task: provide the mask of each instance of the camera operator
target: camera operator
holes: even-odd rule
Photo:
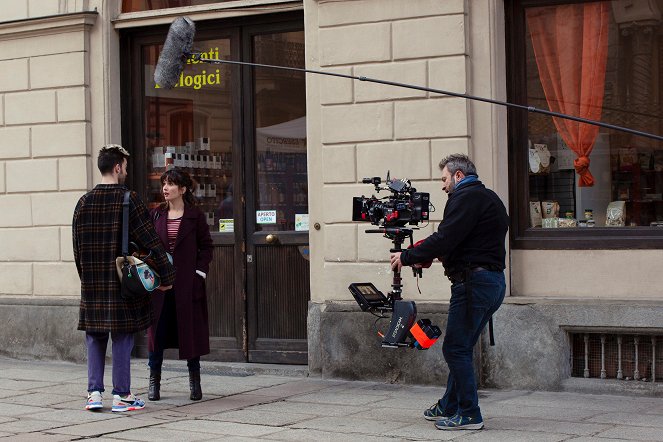
[[[446,275],[452,283],[447,326],[443,344],[443,354],[449,368],[449,375],[445,394],[440,400],[423,413],[426,420],[436,420],[435,427],[445,430],[469,429],[474,430],[483,428],[483,421],[478,402],[478,395],[472,360],[473,348],[487,322],[502,303],[505,293],[505,239],[509,221],[505,206],[497,195],[479,181],[475,166],[466,155],[454,154],[443,159],[439,165],[442,172],[442,187],[449,197],[438,230],[414,248],[391,254],[391,265],[393,269],[409,266],[418,266],[438,258],[442,260]]]

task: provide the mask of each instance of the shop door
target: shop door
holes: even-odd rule
[[[234,65],[208,65],[189,60],[177,86],[169,91],[155,87],[153,73],[167,30],[147,33],[133,31],[123,35],[123,120],[123,142],[132,152],[131,186],[139,191],[148,205],[153,208],[161,202],[159,176],[169,167],[184,168],[197,183],[198,207],[206,214],[215,247],[207,282],[207,291],[211,353],[206,359],[222,361],[240,361],[305,364],[307,360],[306,323],[309,286],[305,109],[305,85],[303,75],[297,72],[253,69]],[[280,25],[255,22],[239,26],[218,26],[211,22],[198,24],[194,46],[214,58],[299,67],[304,67],[304,37],[300,17],[293,21],[281,21]],[[146,352],[144,340],[139,340],[136,352],[143,357]],[[175,357],[176,353],[167,353],[166,357]]]
[[[244,68],[245,84],[252,99],[246,115],[246,138],[253,145],[252,156],[247,159],[247,176],[252,178],[247,186],[246,223],[248,334],[248,358],[250,362],[285,363],[307,363],[306,321],[308,304],[310,297],[309,273],[307,171],[305,79],[302,72],[261,68]],[[249,54],[253,63],[304,68],[304,31],[298,30],[261,28],[246,28],[244,35],[244,53]]]

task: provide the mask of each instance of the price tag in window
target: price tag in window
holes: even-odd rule
[[[256,220],[257,224],[276,224],[276,210],[260,210],[256,212]]]

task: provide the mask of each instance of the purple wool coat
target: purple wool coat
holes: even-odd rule
[[[213,253],[212,239],[204,213],[194,206],[186,205],[172,254],[176,273],[175,281],[172,289],[167,292],[155,291],[152,297],[153,319],[152,324],[148,330],[148,350],[154,352],[155,336],[165,297],[174,295],[177,320],[177,328],[172,324],[167,324],[166,340],[164,348],[179,348],[179,359],[189,359],[210,353],[208,312],[205,280],[195,272],[199,270],[207,274]],[[157,233],[166,249],[168,249],[167,220],[168,208],[158,208],[151,211],[151,216]]]

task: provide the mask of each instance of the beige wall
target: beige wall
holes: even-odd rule
[[[351,197],[371,193],[371,186],[358,184],[363,176],[385,175],[388,168],[394,175],[411,177],[421,190],[429,191],[439,211],[433,216],[439,221],[445,198],[441,195],[436,164],[440,157],[455,151],[468,152],[476,163],[482,180],[498,192],[508,206],[508,161],[505,107],[478,102],[424,95],[420,92],[348,80],[309,76],[308,99],[310,189],[311,224],[320,223],[320,230],[311,230],[312,279],[312,297],[314,301],[351,299],[347,290],[349,282],[371,281],[384,291],[389,291],[390,274],[387,262],[389,240],[363,233],[367,226],[349,222]],[[307,61],[309,67],[421,85],[501,100],[506,100],[504,6],[501,0],[484,0],[439,2],[357,1],[319,2],[305,1],[307,36]],[[510,250],[509,262],[510,294],[514,296],[587,299],[663,299],[663,288],[654,277],[663,252],[656,250],[596,251]],[[412,277],[406,271],[404,294],[411,299],[448,299],[448,284],[439,270],[427,270],[420,285],[423,295],[418,294]],[[425,230],[417,233],[415,239],[424,237],[436,227],[434,223]]]
[[[76,296],[80,290],[71,249],[71,217],[76,201],[90,186],[90,149],[94,129],[90,96],[93,72],[90,54],[92,50],[91,36],[98,14],[82,12],[87,2],[30,0],[8,2],[0,11],[0,135],[0,245],[0,295],[41,295]]]
[[[663,285],[659,278],[660,264],[663,260],[663,251],[659,250],[515,250],[511,252],[512,258],[512,295],[517,296],[562,298],[642,300],[663,300]]]
[[[71,254],[70,216],[77,198],[99,181],[95,156],[98,146],[120,140],[119,46],[116,28],[154,24],[172,20],[169,14],[119,14],[120,0],[14,0],[0,8],[0,245],[0,294],[78,296],[78,285]],[[499,106],[365,82],[311,75],[307,77],[309,156],[312,300],[349,299],[348,283],[369,280],[388,292],[391,274],[387,263],[390,242],[382,237],[363,233],[368,225],[349,222],[352,196],[372,194],[372,187],[360,183],[362,177],[391,175],[411,178],[418,190],[430,192],[437,210],[430,225],[415,234],[415,240],[425,237],[437,227],[445,202],[436,165],[440,158],[452,152],[468,152],[476,163],[482,179],[507,202],[508,170],[505,109]],[[307,67],[413,84],[505,100],[504,21],[502,0],[362,0],[332,1],[304,0]],[[511,291],[517,296],[642,299],[661,299],[663,292],[652,277],[663,251],[532,251],[511,251]],[[448,284],[438,263],[420,280],[422,295],[417,294],[415,280],[405,271],[405,295],[412,299],[441,300],[448,298]],[[223,4],[190,9],[196,19],[230,17],[235,13]],[[260,0],[263,5],[284,3],[280,0]]]
[[[505,161],[506,147],[504,132],[493,128],[496,123],[505,124],[505,113],[488,105],[476,105],[463,99],[420,91],[327,76],[308,76],[307,82],[310,206],[311,226],[318,222],[320,230],[310,230],[312,297],[314,301],[351,299],[347,287],[350,282],[370,281],[387,293],[392,276],[388,264],[390,241],[378,235],[363,233],[370,225],[350,222],[352,196],[371,195],[374,187],[361,183],[362,177],[391,175],[411,179],[418,190],[429,192],[437,209],[429,226],[415,233],[415,240],[423,238],[437,228],[446,200],[442,193],[437,164],[442,157],[453,152],[469,153],[477,163],[482,179],[506,200],[507,176],[498,162]],[[497,73],[503,66],[503,45],[494,46],[496,33],[504,32],[495,1],[432,0],[409,2],[394,0],[373,1],[369,0],[324,2],[304,1],[307,51],[307,67],[356,76],[362,76],[502,99],[504,78]],[[443,277],[441,265],[437,262],[420,281],[421,295],[417,294],[416,281],[408,270],[404,272],[404,295],[412,299],[437,300],[448,299],[448,281]]]
[[[266,13],[271,7],[276,12],[301,9],[301,5],[287,0],[253,0],[244,2],[255,9],[232,9],[238,4],[223,3],[145,13],[120,14],[122,0],[11,0],[0,9],[0,245],[0,296],[56,296],[77,297],[81,286],[73,262],[71,243],[71,217],[77,199],[101,180],[95,162],[100,145],[121,142],[120,73],[119,28],[170,23],[174,16],[187,14],[196,19],[212,19]]]
[[[116,3],[117,0],[112,0],[104,2],[103,0],[14,0],[4,2],[0,14],[0,23],[8,21],[21,20],[28,18],[46,17],[66,13],[72,13],[86,11],[90,11],[90,3],[102,4],[103,3]]]

